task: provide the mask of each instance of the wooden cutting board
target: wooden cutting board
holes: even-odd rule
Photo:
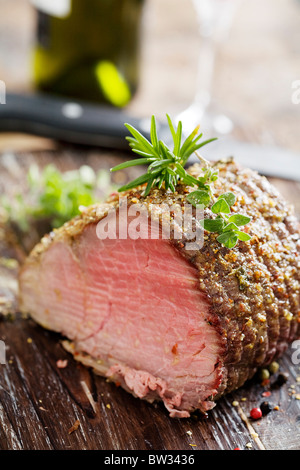
[[[6,363],[0,366],[0,450],[54,450],[180,450],[184,451],[242,449],[293,450],[300,449],[300,366],[292,363],[292,355],[297,351],[290,348],[279,361],[281,373],[288,373],[288,381],[281,386],[272,385],[277,376],[272,376],[271,384],[265,385],[256,377],[239,390],[221,399],[205,419],[197,414],[188,419],[171,419],[162,404],[149,404],[132,396],[79,364],[62,347],[62,338],[57,334],[45,330],[17,313],[17,289],[16,274],[25,252],[11,240],[7,243],[4,232],[0,230],[0,311],[14,313],[2,317],[0,321],[0,340],[6,344]],[[76,168],[84,162],[97,169],[108,168],[123,160],[123,155],[92,150],[87,152],[79,149],[62,148],[50,151],[18,154],[3,154],[0,158],[0,193],[6,192],[10,194],[14,188],[21,188],[28,167],[33,161],[43,165],[52,162],[62,169]],[[298,183],[280,180],[272,180],[289,201],[294,203],[299,215],[300,187]],[[260,420],[254,421],[249,417],[250,410],[266,400],[276,408]],[[67,361],[62,369],[58,361]]]

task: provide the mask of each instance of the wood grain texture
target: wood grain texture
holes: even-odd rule
[[[80,365],[62,348],[60,336],[44,330],[29,320],[18,318],[12,322],[2,321],[0,325],[0,337],[6,340],[8,359],[7,364],[0,366],[0,449],[40,449],[170,450],[230,450],[236,447],[245,448],[250,442],[253,449],[260,449],[240,416],[239,409],[231,404],[238,401],[245,415],[249,416],[250,409],[266,399],[261,394],[267,390],[255,378],[236,392],[221,399],[206,419],[196,414],[188,419],[171,419],[161,404],[149,404],[133,397],[124,391]],[[265,449],[299,449],[300,429],[300,403],[291,392],[300,389],[297,379],[300,371],[291,361],[292,350],[289,350],[280,361],[280,370],[290,373],[288,382],[281,387],[273,390],[269,401],[280,408],[259,420],[251,423]],[[82,386],[84,381],[92,395],[96,408],[95,412]],[[63,369],[57,368],[58,359],[67,359],[68,365]],[[69,434],[70,429],[77,419],[81,423],[77,430]]]
[[[229,450],[238,447],[242,449],[300,450],[300,399],[299,365],[293,364],[292,356],[295,351],[291,347],[280,360],[280,372],[289,373],[288,381],[280,387],[263,386],[256,377],[239,390],[221,399],[205,419],[197,414],[188,419],[171,419],[161,404],[149,404],[132,396],[79,364],[62,347],[62,337],[37,325],[31,320],[17,314],[14,318],[4,316],[0,322],[0,338],[6,345],[6,364],[0,365],[0,450],[7,450],[61,450],[65,449],[98,450]],[[63,169],[74,168],[85,162],[97,169],[110,167],[125,156],[93,150],[88,152],[78,149],[62,148],[58,151],[13,155],[9,158],[0,157],[0,192],[22,188],[22,182],[29,164],[35,161],[42,165],[53,162]],[[4,266],[0,281],[1,298],[8,296],[10,303],[10,311],[17,311],[16,297],[16,265]],[[273,182],[296,207],[299,216],[300,184],[275,179]],[[251,407],[258,406],[264,399],[279,407],[257,422],[248,418]],[[13,242],[8,244],[3,236],[0,245],[1,259],[15,257],[21,264],[24,253]],[[57,360],[67,360],[67,366],[63,369],[58,367]],[[262,394],[270,389],[272,395],[266,399]],[[70,429],[79,420],[79,425],[77,429],[70,433]],[[239,407],[233,406],[234,401],[239,402]],[[244,418],[250,422],[250,431]]]

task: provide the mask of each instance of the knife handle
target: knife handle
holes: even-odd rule
[[[124,138],[130,134],[124,125],[128,121],[148,138],[150,125],[145,126],[145,120],[130,116],[122,110],[103,105],[94,105],[86,102],[69,100],[52,95],[40,94],[25,95],[8,93],[6,97],[6,104],[0,105],[0,132],[18,132],[36,135],[74,144],[128,150],[128,143]]]

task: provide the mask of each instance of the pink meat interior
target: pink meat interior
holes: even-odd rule
[[[211,407],[208,397],[215,394],[221,379],[216,367],[220,352],[220,338],[215,328],[208,323],[209,307],[207,300],[198,288],[197,270],[184,259],[168,240],[156,239],[110,239],[100,240],[97,236],[95,223],[87,226],[73,244],[61,241],[54,242],[43,255],[39,263],[29,264],[23,271],[20,282],[23,306],[29,311],[35,320],[50,329],[57,331],[76,342],[76,347],[107,364],[106,376],[112,376],[134,394],[142,398],[160,397],[173,416],[188,416],[189,409]]]

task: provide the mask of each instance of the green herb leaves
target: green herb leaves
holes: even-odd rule
[[[251,236],[244,232],[239,230],[239,228],[247,224],[252,220],[248,217],[241,214],[231,214],[231,208],[236,202],[236,196],[231,192],[223,193],[215,200],[211,186],[211,184],[218,179],[218,172],[210,168],[208,169],[204,168],[203,171],[205,171],[204,176],[199,178],[195,184],[203,188],[190,192],[186,199],[195,207],[202,204],[205,208],[211,205],[210,209],[212,213],[217,215],[217,217],[213,219],[203,219],[200,223],[205,230],[211,233],[217,233],[220,235],[216,238],[222,245],[228,248],[232,248],[237,245],[238,240],[247,241],[251,239]]]
[[[220,199],[224,199],[228,205],[230,207],[234,205],[236,201],[236,199],[235,195],[231,192],[228,192],[223,194],[218,198]]]
[[[219,213],[223,213],[227,214],[230,213],[230,207],[226,200],[222,198],[219,198],[214,204],[211,209],[213,213],[217,214]]]
[[[228,248],[232,248],[237,245],[238,240],[247,241],[251,239],[251,236],[244,232],[239,230],[239,226],[244,226],[250,222],[251,218],[241,214],[226,215],[231,213],[231,208],[235,203],[236,199],[233,193],[229,192],[229,193],[222,194],[212,206],[211,211],[218,216],[216,219],[207,219],[202,221],[202,225],[206,231],[219,233],[217,240],[223,245]]]
[[[201,142],[200,141],[202,134],[199,134],[199,126],[195,128],[191,134],[182,142],[182,123],[180,120],[176,130],[170,118],[167,114],[167,119],[173,142],[173,149],[171,150],[163,141],[158,139],[156,121],[152,115],[150,133],[150,142],[137,130],[129,124],[124,124],[133,136],[126,137],[133,152],[141,156],[141,158],[125,162],[111,169],[111,171],[115,171],[138,165],[148,165],[147,172],[133,181],[119,188],[120,192],[132,189],[140,185],[147,183],[144,195],[148,195],[152,187],[163,188],[174,192],[179,180],[183,180],[187,184],[195,184],[196,179],[188,176],[184,167],[190,155],[205,145],[215,140],[214,138]]]
[[[217,239],[221,244],[228,248],[232,248],[236,246],[238,240],[238,236],[233,232],[229,231],[231,232],[225,232],[220,235],[219,236]]]
[[[223,229],[224,225],[224,222],[222,218],[217,218],[215,219],[205,219],[200,222],[204,229],[209,232],[216,232],[221,233]]]
[[[80,206],[88,206],[106,197],[107,193],[116,189],[111,180],[111,175],[105,170],[101,170],[96,173],[90,166],[84,165],[77,169],[64,172],[60,172],[54,165],[48,165],[41,171],[36,164],[32,164],[28,171],[26,184],[24,184],[23,193],[15,194],[9,198],[4,196],[0,197],[0,202],[4,210],[9,221],[25,233],[30,231],[34,223],[40,220],[45,223],[46,228],[49,223],[49,228],[56,228],[80,213]]]
[[[206,231],[218,234],[217,240],[225,247],[232,248],[237,244],[238,240],[245,241],[251,240],[251,236],[239,229],[249,223],[251,219],[245,215],[232,213],[231,208],[236,204],[236,196],[231,192],[222,193],[216,200],[213,193],[212,186],[218,179],[218,170],[210,166],[209,162],[197,154],[203,165],[203,175],[197,178],[187,173],[184,167],[190,155],[202,147],[215,139],[211,139],[201,142],[202,134],[199,134],[199,125],[183,142],[182,135],[182,122],[178,122],[177,130],[167,114],[167,119],[173,142],[172,150],[158,137],[155,117],[151,116],[150,141],[143,136],[139,131],[129,124],[124,124],[133,136],[127,137],[131,150],[140,156],[140,158],[123,163],[110,170],[115,171],[138,165],[148,165],[147,171],[133,181],[121,187],[118,191],[124,191],[132,189],[140,185],[146,184],[144,196],[148,195],[153,187],[175,192],[178,183],[197,188],[187,195],[187,201],[195,207],[201,205],[210,209],[215,218],[207,218],[199,222]]]
[[[217,217],[213,219],[204,219],[200,221],[203,228],[210,233],[217,233],[220,235],[216,238],[221,244],[228,248],[232,248],[237,245],[238,240],[247,241],[252,237],[238,228],[244,226],[250,222],[251,218],[241,214],[231,214],[231,207],[236,203],[236,198],[234,194],[230,192],[220,195],[216,201],[212,204],[211,209],[212,213],[217,215]],[[209,193],[204,191],[198,191],[196,190],[187,197],[188,201],[195,206],[198,204],[202,204],[207,207],[210,203],[211,199]]]
[[[188,195],[187,198],[188,202],[189,202],[195,207],[198,205],[208,206],[210,202],[210,196],[208,192],[204,190],[196,190]]]
[[[249,223],[251,219],[247,216],[239,214],[233,214],[228,220],[228,222],[230,222],[238,226],[243,226]]]

